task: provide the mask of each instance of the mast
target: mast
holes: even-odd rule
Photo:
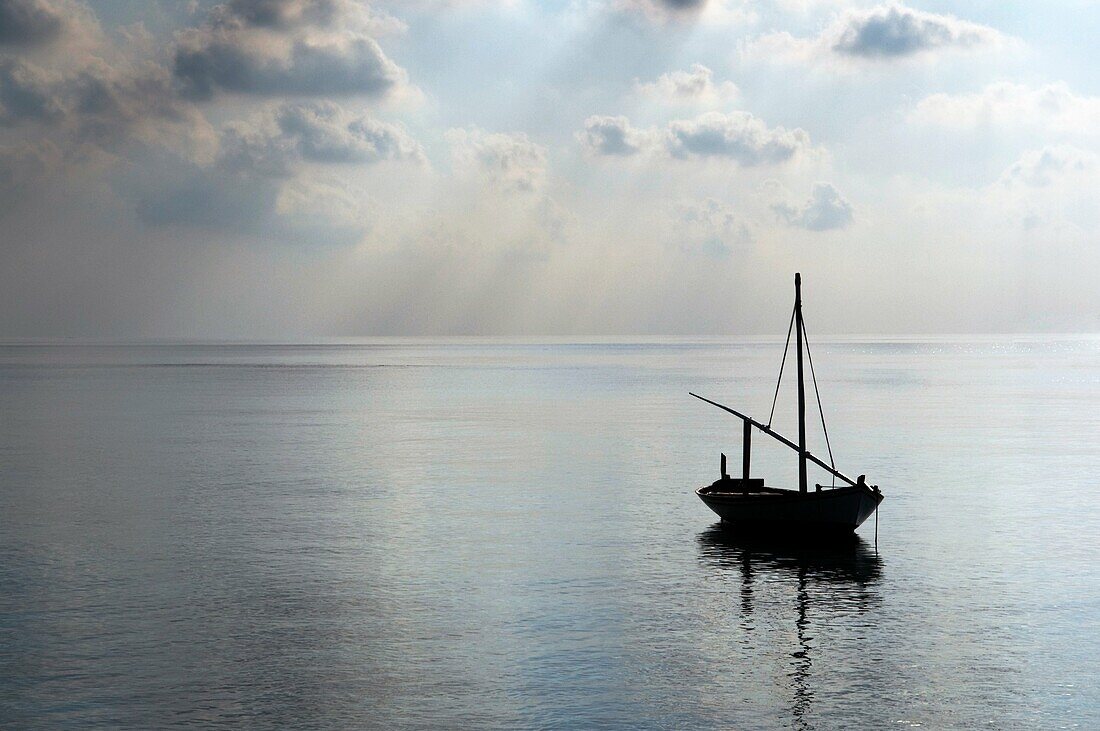
[[[800,273],[795,273],[795,288],[796,292],[795,311],[797,370],[798,422],[799,484],[799,493],[807,493],[806,425],[805,420],[805,396],[803,370],[803,330]]]

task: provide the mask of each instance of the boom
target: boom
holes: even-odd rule
[[[850,485],[854,485],[857,483],[807,451],[799,449],[799,445],[774,431],[769,427],[731,408],[690,392],[689,395],[715,406],[739,418],[797,452],[804,455],[806,459],[813,462],[828,472]]]

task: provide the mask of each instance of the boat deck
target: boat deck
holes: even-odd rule
[[[701,488],[697,492],[700,496],[731,497],[787,497],[803,495],[814,495],[833,492],[835,490],[841,489],[845,486],[831,487],[816,484],[813,489],[804,494],[794,489],[765,486],[762,479],[751,479],[746,486],[744,480],[735,478],[726,478]]]
[[[763,479],[757,478],[747,479],[726,477],[702,488],[697,492],[701,495],[746,496],[779,496],[791,494],[793,491],[785,489],[765,486]]]

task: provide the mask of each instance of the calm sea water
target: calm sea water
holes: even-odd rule
[[[827,550],[744,546],[723,533],[691,490],[717,477],[720,450],[739,468],[740,422],[686,395],[690,389],[766,418],[783,346],[713,342],[587,343],[393,341],[327,345],[10,345],[0,347],[0,726],[10,728],[203,726],[265,728],[1100,728],[1100,339],[985,340],[821,343],[813,352],[837,465],[880,485],[885,494],[875,547],[873,518],[853,546]],[[797,483],[793,455],[757,435],[752,471],[777,486]],[[775,422],[780,431],[795,433],[791,389],[784,387]],[[826,454],[819,432],[811,432],[811,449]]]

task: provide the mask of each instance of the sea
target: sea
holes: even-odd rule
[[[741,469],[741,422],[687,393],[691,391],[744,411],[792,438],[798,433],[792,357],[775,399],[784,343],[704,339],[621,340],[379,339],[299,343],[233,343],[20,341],[0,344],[0,727],[7,729],[894,729],[1100,729],[1100,338],[1067,336],[832,338],[812,344],[813,378],[807,365],[809,450],[851,477],[864,474],[886,497],[853,542],[836,546],[750,542],[725,530],[693,492],[718,477],[722,452],[735,473]],[[752,474],[780,487],[798,485],[795,452],[757,432],[753,439]],[[810,482],[831,486],[830,474],[811,469]]]

